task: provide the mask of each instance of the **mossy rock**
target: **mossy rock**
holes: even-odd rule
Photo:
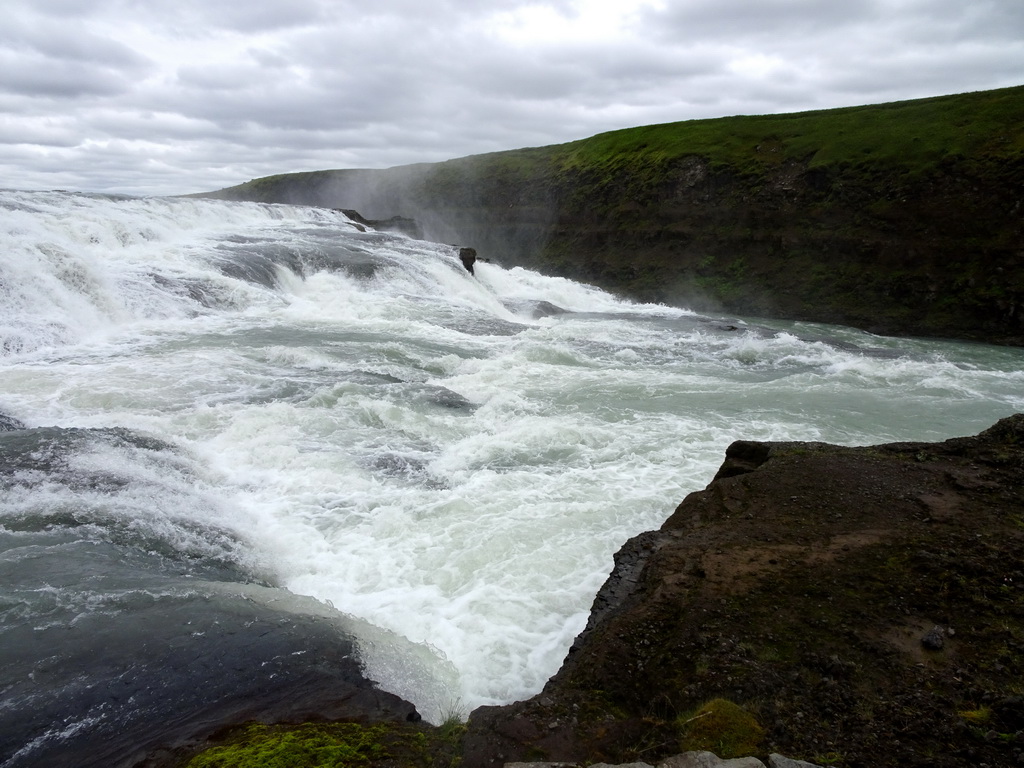
[[[388,745],[389,726],[382,724],[368,726],[354,723],[323,723],[288,726],[271,726],[254,723],[236,731],[226,742],[206,749],[195,756],[186,764],[186,768],[353,768],[368,767],[389,755]]]
[[[179,756],[173,764],[177,768],[396,768],[456,768],[461,762],[462,741],[466,728],[459,718],[454,715],[440,727],[419,723],[343,721],[269,725],[252,722],[225,728],[201,746]]]
[[[706,703],[697,709],[683,715],[678,720],[682,735],[680,747],[682,751],[710,751],[724,759],[755,755],[764,736],[764,731],[753,715],[728,699],[716,698]]]

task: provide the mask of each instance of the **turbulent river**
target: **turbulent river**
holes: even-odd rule
[[[633,304],[580,283],[487,262],[465,271],[456,248],[358,228],[339,211],[186,199],[144,199],[0,190],[0,766],[86,765],[81,752],[101,743],[122,757],[143,733],[171,736],[183,713],[225,702],[242,714],[268,699],[330,683],[345,661],[416,706],[427,720],[531,696],[556,671],[625,539],[660,525],[684,496],[708,483],[733,439],[828,441],[847,445],[969,435],[1024,407],[1024,350],[940,341],[885,338],[835,326],[702,316],[681,308]]]

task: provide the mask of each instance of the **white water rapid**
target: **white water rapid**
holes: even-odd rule
[[[686,494],[708,484],[731,440],[818,440],[846,444],[938,439],[974,433],[1024,407],[1024,351],[930,340],[885,339],[842,327],[698,316],[682,308],[631,304],[587,285],[479,261],[474,276],[464,270],[453,247],[358,229],[340,213],[329,210],[183,199],[147,199],[0,191],[0,430],[0,530],[0,687],[11,692],[0,713],[24,731],[0,758],[14,766],[114,712],[112,704],[91,700],[59,723],[35,723],[12,714],[56,698],[74,676],[43,673],[78,652],[47,627],[73,627],[104,616],[106,642],[116,644],[142,611],[198,595],[183,614],[216,623],[217,594],[288,604],[289,614],[340,622],[356,636],[368,676],[414,703],[426,717],[529,697],[556,671],[612,564],[612,554],[632,535],[659,526]]]

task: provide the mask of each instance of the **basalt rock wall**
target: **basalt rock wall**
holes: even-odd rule
[[[413,216],[427,239],[475,247],[482,257],[587,281],[637,299],[743,314],[841,323],[889,334],[944,336],[1012,344],[1024,344],[1024,87],[820,113],[699,121],[615,132],[568,144],[382,170],[328,171],[268,177],[216,193],[220,197],[353,208],[372,218]]]

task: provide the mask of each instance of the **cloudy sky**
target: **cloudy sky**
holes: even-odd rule
[[[1024,84],[1024,0],[358,0],[0,0],[0,186],[168,194],[216,189],[272,173],[330,168],[381,167],[568,141],[615,128],[725,115],[774,113],[874,103]]]

